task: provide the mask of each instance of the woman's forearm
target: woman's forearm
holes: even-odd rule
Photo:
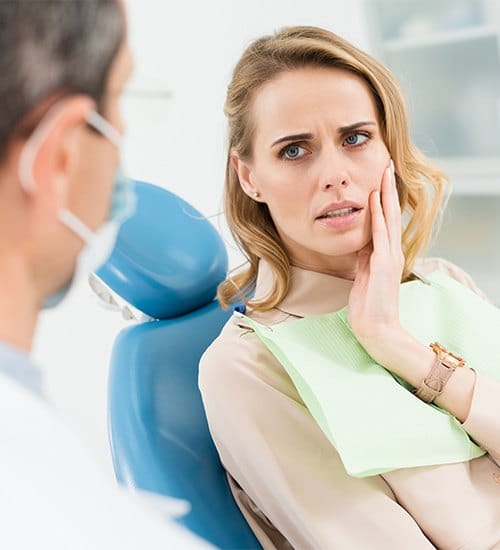
[[[431,348],[424,345],[403,329],[384,330],[383,334],[374,339],[375,345],[364,345],[368,352],[378,363],[405,380],[415,388],[419,388],[425,378],[429,373],[436,359],[436,354]],[[434,403],[452,414],[462,423],[466,420],[469,414],[475,383],[475,372],[467,367],[456,369],[446,384],[441,394],[435,399]]]

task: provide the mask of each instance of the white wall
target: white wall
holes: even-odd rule
[[[368,47],[367,24],[363,17],[362,0],[341,1],[337,0],[255,0],[251,3],[235,0],[167,2],[163,0],[126,0],[129,14],[130,39],[136,60],[136,72],[124,104],[127,133],[123,157],[125,170],[131,176],[164,186],[180,195],[206,215],[220,212],[225,158],[225,123],[222,110],[225,92],[233,66],[244,48],[251,40],[286,25],[303,24],[323,26],[337,32],[363,48]],[[56,405],[82,435],[84,439],[103,463],[110,466],[106,432],[105,391],[108,362],[113,339],[125,322],[118,314],[100,309],[86,285],[81,284],[59,310],[43,313],[33,354],[47,372],[48,392]],[[230,251],[231,264],[235,265],[239,259],[237,251]],[[161,97],[164,92],[170,92],[171,98]],[[151,96],[146,92],[161,92]]]
[[[172,3],[161,0],[128,0],[131,43],[136,56],[136,74],[130,86],[132,90],[168,92],[171,98],[149,97],[145,94],[129,95],[124,104],[129,127],[125,159],[130,175],[162,185],[179,194],[206,215],[221,213],[221,199],[225,162],[226,125],[223,113],[223,104],[232,69],[245,47],[254,39],[284,26],[299,24],[323,26],[339,33],[362,47],[367,46],[362,1],[356,0],[347,2],[318,0],[301,1],[295,0],[256,0],[250,3],[239,0],[193,1],[179,2],[172,9]],[[239,254],[231,255],[239,260]]]

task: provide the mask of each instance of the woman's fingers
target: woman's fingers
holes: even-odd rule
[[[371,256],[373,251],[373,245],[371,241],[365,247],[358,252],[358,261],[356,277],[360,284],[363,282],[368,280],[370,273],[370,268],[369,270]]]
[[[391,166],[391,172],[392,176],[391,185],[391,190],[393,198],[392,202],[394,215],[394,224],[392,228],[392,232],[390,230],[390,235],[393,235],[392,243],[393,242],[397,250],[401,250],[402,226],[402,215],[396,183],[395,168],[392,158],[390,162]]]
[[[392,160],[384,173],[381,185],[382,208],[388,229],[395,225],[396,217],[396,212],[394,202],[394,190]]]
[[[402,250],[402,229],[401,210],[396,186],[396,182],[394,170],[394,166],[392,158],[382,180],[381,189],[383,211],[389,245],[389,253],[394,261],[397,261],[398,266],[405,263]]]
[[[387,227],[382,208],[380,191],[373,191],[370,196],[370,206],[372,226],[372,233],[373,249],[376,254],[387,254],[389,250],[389,243]]]
[[[397,191],[395,182],[394,167],[392,160],[385,172],[382,181],[381,190],[383,213],[387,227],[388,239],[392,250],[397,251],[401,246],[401,213]]]

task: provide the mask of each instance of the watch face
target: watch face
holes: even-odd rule
[[[446,353],[440,357],[441,368],[444,369],[453,371],[458,367],[462,366],[464,362],[460,360],[459,360],[454,356],[450,354]]]
[[[441,361],[441,364],[448,368],[453,368],[453,369],[464,366],[465,362],[462,357],[451,352],[446,349],[438,343],[434,342],[430,346],[433,350],[438,356]]]

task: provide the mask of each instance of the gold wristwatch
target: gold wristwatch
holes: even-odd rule
[[[428,374],[424,379],[419,388],[414,390],[415,395],[427,403],[432,403],[442,392],[446,384],[456,368],[463,367],[465,363],[464,359],[457,355],[447,350],[437,342],[433,342],[430,346],[436,354],[436,360]]]

